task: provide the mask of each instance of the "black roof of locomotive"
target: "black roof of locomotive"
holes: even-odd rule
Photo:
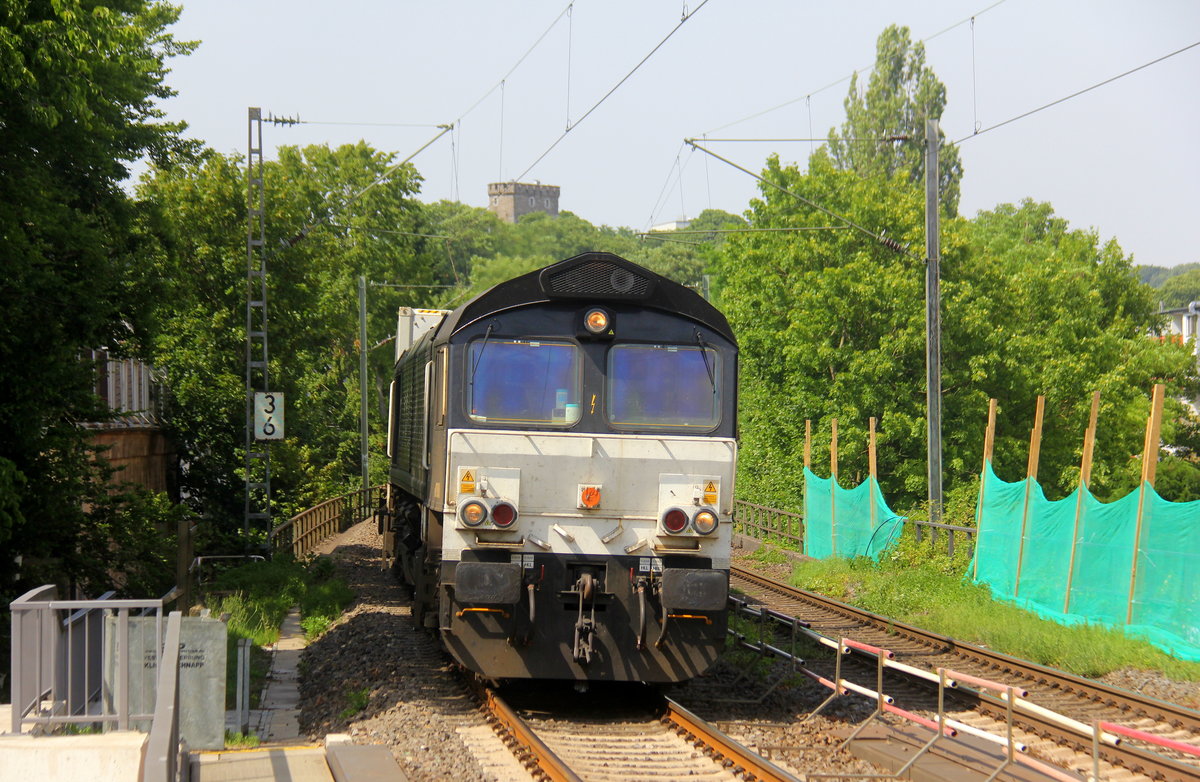
[[[450,313],[441,324],[435,341],[441,342],[473,322],[519,306],[565,300],[599,303],[626,303],[684,315],[712,329],[736,345],[736,339],[725,316],[697,293],[680,284],[614,254],[606,252],[587,252],[500,283],[469,300]]]

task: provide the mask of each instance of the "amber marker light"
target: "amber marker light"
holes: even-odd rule
[[[719,522],[718,518],[714,512],[708,509],[703,509],[697,512],[693,520],[693,527],[698,534],[703,535],[710,535],[717,527]]]
[[[602,334],[610,327],[610,319],[609,315],[605,310],[598,308],[593,308],[588,310],[585,316],[584,321],[585,328],[592,334]]]
[[[478,526],[486,520],[488,514],[487,507],[481,502],[476,500],[472,500],[464,503],[460,506],[459,515],[462,521],[469,526]]]

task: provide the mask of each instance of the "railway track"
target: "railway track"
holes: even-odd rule
[[[518,693],[519,705],[515,707],[493,689],[480,687],[477,691],[503,739],[535,778],[566,782],[627,782],[687,778],[720,782],[736,780],[793,781],[798,778],[734,740],[672,700],[645,688],[622,706],[589,700],[585,712],[579,712],[579,703],[567,704],[552,697],[548,705],[544,693],[534,698]]]
[[[1200,713],[1186,707],[1159,701],[1021,660],[884,618],[736,567],[731,572],[731,586],[746,596],[734,603],[762,624],[757,644],[785,653],[790,644],[794,650],[800,625],[835,641],[844,638],[887,650],[895,655],[894,662],[924,673],[924,677],[889,667],[883,688],[902,708],[915,713],[937,712],[936,685],[929,684],[940,668],[1011,687],[1012,691],[996,693],[985,687],[948,689],[947,709],[954,719],[991,734],[1004,736],[1010,711],[1008,698],[1013,695],[1013,740],[1033,756],[1078,775],[1115,779],[1200,780],[1200,759],[1185,752],[1187,745],[1200,745]],[[875,688],[877,662],[858,653],[858,663],[845,659],[840,668],[828,660],[811,659],[806,667],[823,672],[827,680],[836,676],[866,682],[867,688]],[[1146,741],[1149,736],[1184,747],[1175,749]],[[1118,725],[1136,730],[1143,738],[1116,733]],[[1103,722],[1100,742],[1093,740],[1094,728]],[[857,680],[846,666],[857,666]]]

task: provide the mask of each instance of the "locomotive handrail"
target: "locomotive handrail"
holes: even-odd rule
[[[322,542],[333,535],[341,532],[371,516],[382,501],[384,487],[380,485],[366,490],[362,489],[327,500],[292,517],[272,530],[269,538],[272,555],[286,552],[297,558],[307,556]]]

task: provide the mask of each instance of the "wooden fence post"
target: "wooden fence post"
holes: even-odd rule
[[[1085,495],[1089,490],[1100,398],[1100,392],[1096,390],[1093,394],[1088,426],[1085,434],[1079,481],[1078,493],[1071,547],[1063,610],[1064,614],[1069,613],[1071,594],[1077,550],[1079,542],[1079,534],[1085,503]]]
[[[993,457],[997,410],[997,401],[994,397],[989,400],[988,419],[985,434],[983,457],[983,465],[981,470],[979,495],[977,501],[976,526],[976,538],[972,557],[973,563],[973,578],[978,579],[978,556],[981,539],[982,516],[986,482],[987,468]]]
[[[804,470],[808,471],[812,469],[812,419],[804,419]],[[804,491],[804,519],[808,522],[809,514],[809,489],[805,484]],[[800,546],[800,550],[805,554],[809,554],[809,535],[804,535],[804,542]]]
[[[869,490],[870,512],[870,526],[873,532],[877,526],[877,512],[876,489],[878,483],[877,476],[876,424],[876,417],[869,417],[869,439],[868,446],[869,468],[869,479],[870,483]]]
[[[832,556],[837,557],[836,507],[836,491],[838,487],[838,441],[837,418],[833,418],[831,422],[831,449],[830,453],[831,463],[831,514],[830,519]]]
[[[1139,489],[1139,499],[1133,546],[1130,585],[1125,624],[1131,624],[1138,566],[1139,551],[1143,526],[1146,486],[1153,488],[1156,474],[1164,397],[1164,384],[1155,384],[1153,388],[1151,410],[1147,423],[1142,466],[1142,480]]]
[[[1037,478],[1044,413],[1045,397],[1038,395],[1034,427],[1031,435],[1029,456],[1027,466],[1026,486],[1021,527],[1017,565],[1014,583],[1014,597],[1019,595],[1020,578],[1023,562],[1023,555],[1028,524],[1029,510],[1032,488]]]

